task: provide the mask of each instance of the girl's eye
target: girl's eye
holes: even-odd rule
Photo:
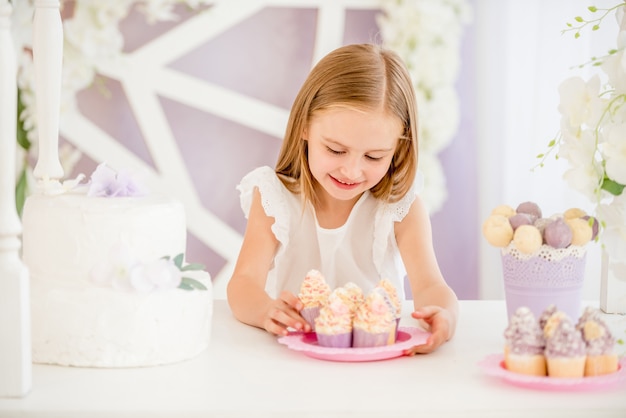
[[[326,147],[329,152],[336,155],[339,155],[345,153],[342,151],[338,151],[331,148],[330,147]]]
[[[382,159],[382,157],[375,157],[367,155],[365,157],[370,160],[373,161],[378,161]]]

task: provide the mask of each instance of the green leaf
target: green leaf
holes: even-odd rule
[[[198,271],[203,270],[205,269],[205,265],[198,263],[191,263],[186,265],[181,268],[181,271],[194,271],[192,270]]]
[[[582,17],[578,16],[574,18],[576,19],[575,20],[580,23],[584,22],[584,19]]]
[[[556,143],[556,139],[553,139],[549,142],[548,147],[553,147]]]
[[[595,6],[589,6],[588,9],[590,12],[595,13],[597,11],[597,7]]]
[[[183,282],[181,282],[181,284],[177,287],[183,290],[190,291],[194,290],[195,289],[191,286]]]
[[[619,196],[623,191],[625,187],[625,186],[621,184],[614,181],[607,177],[605,177],[600,188],[614,195],[615,196]]]
[[[181,253],[177,255],[173,258],[173,260],[174,264],[180,269],[182,269],[182,264],[184,256],[184,255],[185,254]]]
[[[580,32],[576,32],[574,36],[577,40],[580,36]]]
[[[592,27],[592,31],[596,31],[601,27],[597,24]]]
[[[188,277],[183,277],[180,286],[179,284],[179,288],[186,290],[195,290],[193,289],[202,290],[207,290],[206,286],[199,281]]]
[[[21,217],[23,211],[23,207],[26,199],[27,193],[27,175],[26,168],[23,168],[19,176],[15,191],[16,203],[16,209],[19,216]]]
[[[541,153],[537,155],[537,156],[535,157],[539,159],[544,157],[546,155],[543,153]]]
[[[27,151],[31,148],[31,143],[27,136],[27,132],[24,127],[24,123],[20,117],[25,108],[25,107],[21,99],[21,94],[18,88],[17,113],[17,122],[16,138],[18,145]]]

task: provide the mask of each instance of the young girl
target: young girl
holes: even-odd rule
[[[238,260],[227,290],[230,307],[238,320],[280,336],[288,334],[288,328],[309,331],[309,326],[299,313],[303,306],[296,295],[307,272],[313,268],[322,272],[331,288],[354,282],[366,292],[384,278],[391,280],[402,297],[404,290],[403,278],[408,275],[415,308],[412,316],[427,325],[432,333],[428,341],[407,351],[408,355],[431,352],[453,336],[457,317],[457,297],[442,277],[433,249],[429,216],[417,193],[422,184],[417,168],[417,109],[410,76],[398,55],[374,45],[364,44],[344,46],[330,53],[314,67],[295,99],[276,168],[261,167],[246,175],[238,187],[248,223]]]

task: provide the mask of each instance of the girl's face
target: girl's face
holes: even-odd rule
[[[308,140],[308,156],[309,166],[313,176],[329,197],[342,201],[356,199],[365,191],[375,186],[387,173],[399,138],[403,131],[401,121],[396,117],[380,111],[363,111],[338,107],[319,113],[313,117],[307,130],[304,134],[304,139]]]

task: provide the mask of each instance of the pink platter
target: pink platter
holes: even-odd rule
[[[593,390],[610,386],[620,383],[626,382],[626,358],[621,358],[616,372],[610,374],[598,376],[577,378],[562,378],[531,376],[512,372],[506,369],[504,365],[504,358],[503,354],[490,354],[477,364],[483,369],[485,374],[503,379],[506,382],[513,385],[534,389],[547,390],[575,390],[580,391]]]
[[[289,349],[302,352],[306,355],[313,358],[324,360],[343,362],[360,362],[384,360],[403,356],[405,350],[417,345],[425,343],[429,337],[430,333],[415,327],[399,327],[397,340],[395,344],[391,345],[376,347],[342,348],[324,347],[318,345],[317,338],[315,333],[294,333],[278,339],[279,343],[286,345]]]

